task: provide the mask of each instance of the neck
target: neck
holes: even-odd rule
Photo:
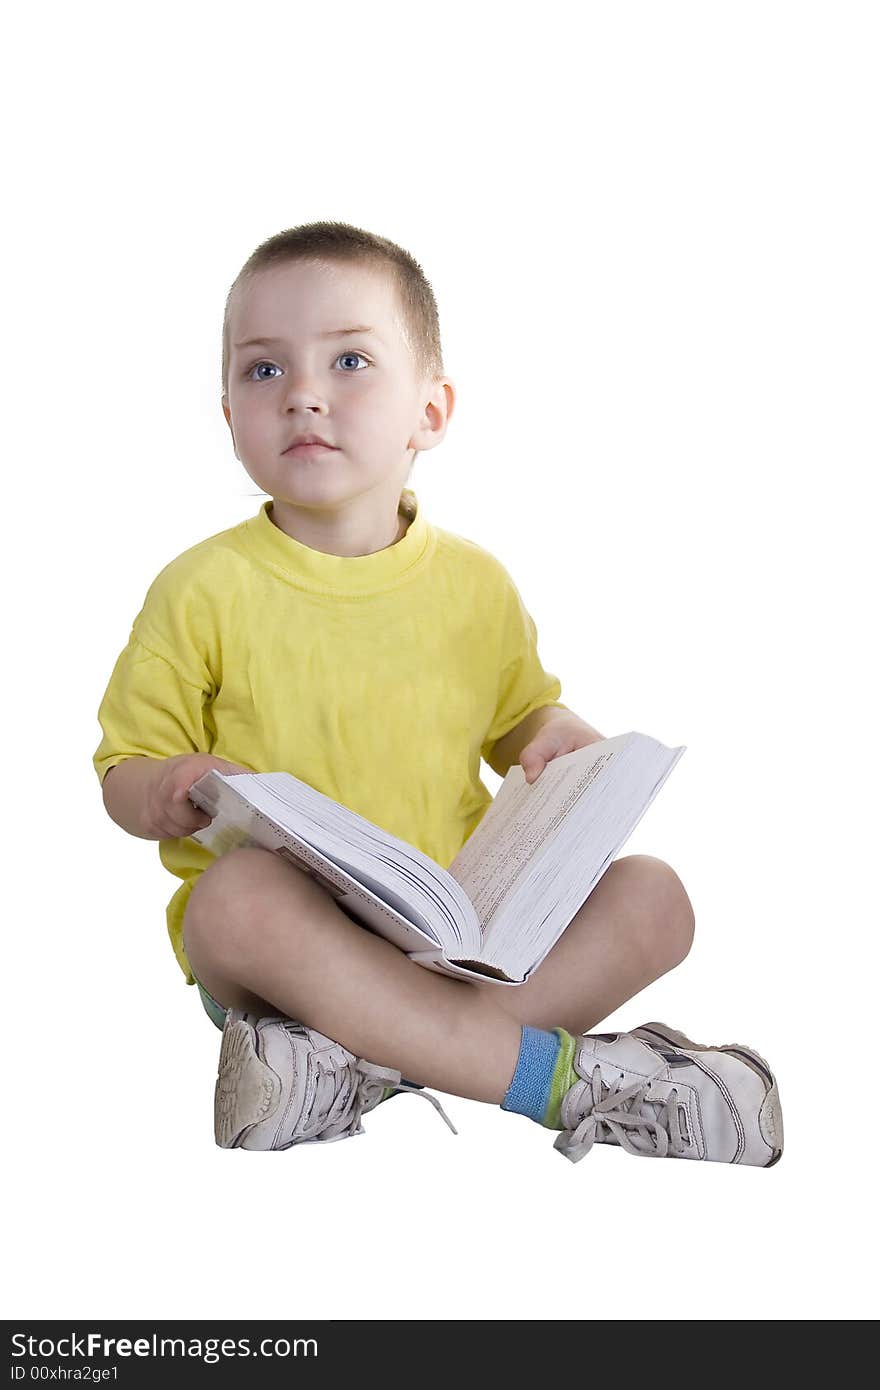
[[[312,550],[345,558],[357,557],[375,553],[398,543],[407,533],[411,519],[398,510],[392,523],[366,516],[330,517],[310,509],[298,507],[279,499],[273,499],[266,512],[273,524],[296,541]]]

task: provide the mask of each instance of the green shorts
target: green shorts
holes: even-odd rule
[[[227,1010],[196,980],[195,982],[199,991],[204,1008],[214,1024],[222,1031]]]

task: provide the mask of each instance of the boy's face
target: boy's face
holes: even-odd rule
[[[389,279],[361,266],[293,263],[263,271],[234,297],[230,307],[228,391],[222,405],[240,461],[261,489],[293,509],[343,515],[365,497],[371,514],[394,514],[415,450],[429,449],[441,442],[454,399],[451,382],[419,381]],[[285,452],[295,436],[315,433],[335,448],[295,454]],[[357,326],[373,331],[334,333]]]

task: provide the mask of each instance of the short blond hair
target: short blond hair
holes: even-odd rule
[[[438,311],[433,290],[420,265],[408,252],[392,241],[346,223],[326,221],[305,224],[279,232],[259,245],[247,259],[229,290],[224,311],[222,338],[222,390],[228,399],[229,329],[230,308],[237,290],[264,269],[293,262],[342,263],[367,267],[388,275],[394,288],[403,326],[419,379],[435,380],[444,375]]]

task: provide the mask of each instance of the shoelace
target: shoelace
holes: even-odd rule
[[[677,1092],[673,1087],[666,1101],[645,1099],[645,1094],[654,1077],[615,1091],[601,1080],[601,1067],[595,1066],[589,1080],[582,1080],[571,1087],[563,1100],[560,1117],[563,1123],[582,1113],[585,1105],[589,1107],[575,1128],[566,1125],[553,1145],[574,1163],[588,1153],[595,1141],[604,1142],[609,1131],[623,1149],[635,1155],[664,1157],[670,1152],[679,1157],[690,1141],[681,1126]],[[647,1111],[645,1107],[652,1107],[653,1113]],[[655,1075],[662,1076],[662,1068]]]
[[[458,1132],[436,1098],[427,1091],[400,1084],[400,1073],[388,1068],[383,1068],[359,1058],[357,1068],[363,1079],[358,1091],[362,1110],[371,1102],[381,1098],[386,1086],[393,1092],[421,1096],[430,1102],[436,1109],[454,1134]]]
[[[426,1091],[416,1091],[400,1084],[400,1072],[380,1067],[363,1059],[357,1059],[354,1063],[344,1058],[344,1049],[340,1049],[338,1058],[333,1053],[314,1056],[314,1093],[298,1128],[302,1139],[316,1138],[322,1134],[338,1134],[344,1131],[353,1133],[358,1129],[362,1113],[380,1100],[386,1086],[393,1091],[423,1096],[436,1108],[454,1134],[458,1133],[436,1098]]]

